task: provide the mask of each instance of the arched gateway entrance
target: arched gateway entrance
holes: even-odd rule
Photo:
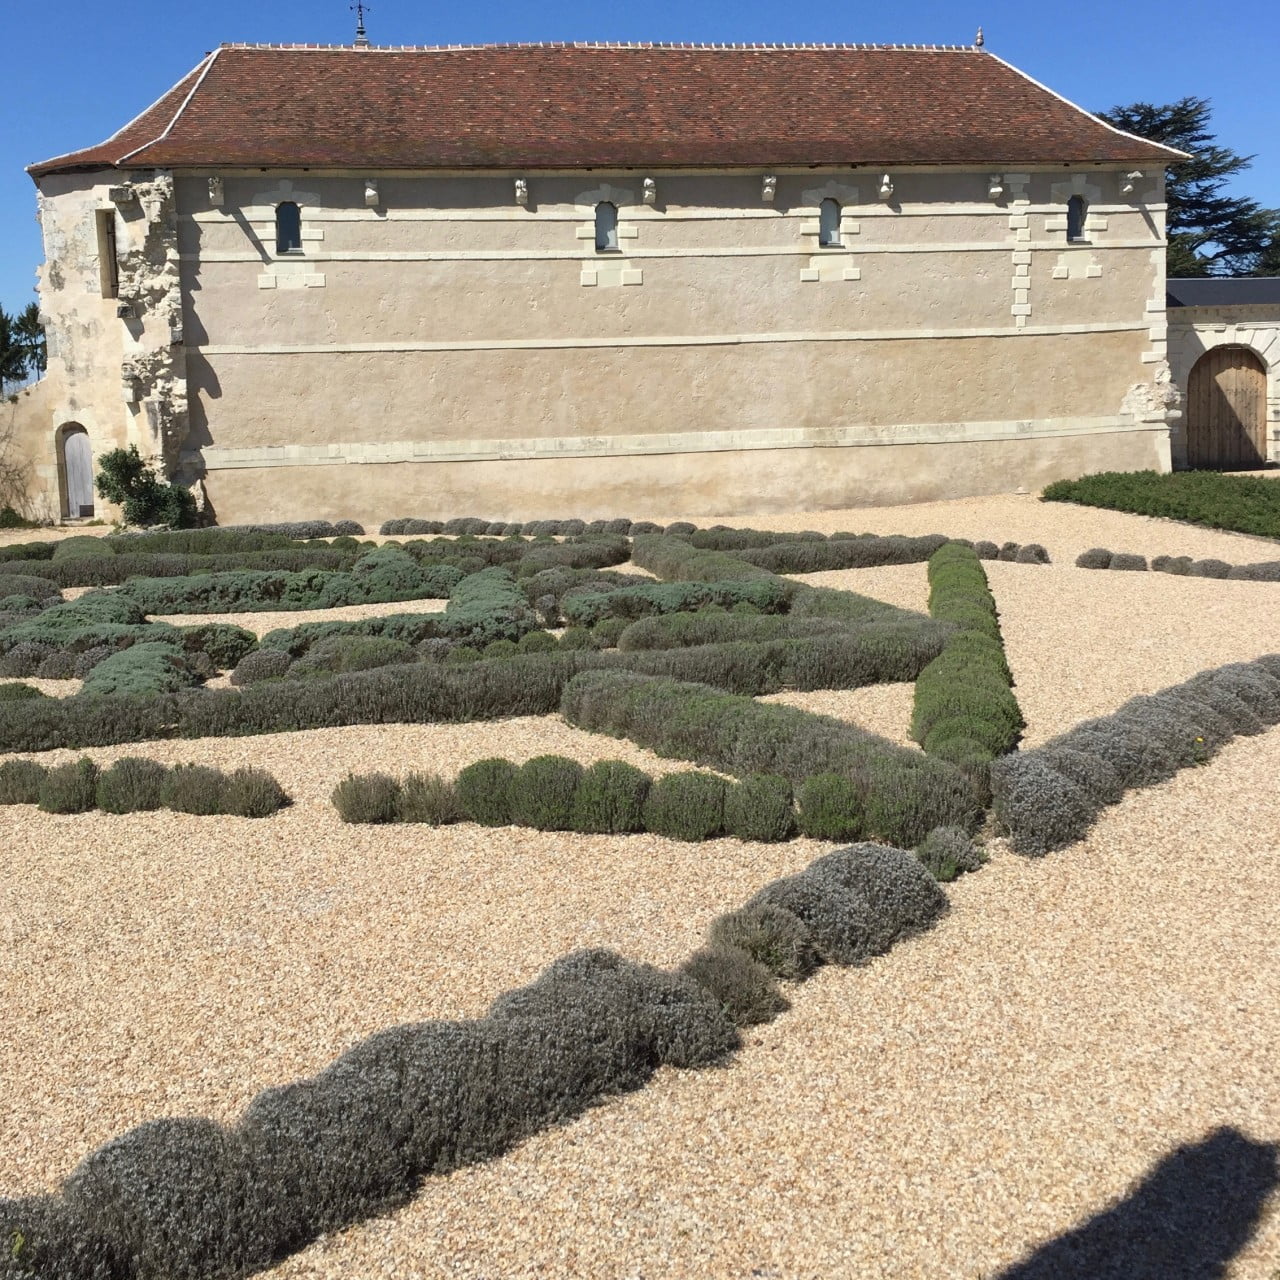
[[[72,423],[59,428],[57,442],[58,460],[65,517],[74,519],[94,516],[94,493],[92,452],[87,431],[82,425]]]
[[[1190,373],[1186,408],[1187,464],[1192,469],[1249,469],[1262,467],[1266,459],[1266,370],[1260,358],[1247,346],[1227,345],[1212,348],[1199,358]]]

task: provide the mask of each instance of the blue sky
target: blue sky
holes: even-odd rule
[[[1271,5],[1248,1],[1226,10],[1170,0],[1063,0],[1038,4],[1020,0],[986,0],[976,5],[906,0],[890,5],[781,4],[755,0],[648,0],[641,4],[602,0],[586,5],[550,0],[528,5],[501,0],[458,6],[377,0],[366,21],[376,44],[426,44],[553,40],[969,43],[981,22],[990,49],[1065,96],[1092,110],[1140,100],[1163,103],[1189,94],[1211,98],[1215,127],[1222,143],[1257,160],[1235,188],[1271,207],[1280,207],[1280,96],[1275,69],[1280,57],[1280,28]],[[14,311],[33,299],[34,271],[43,254],[34,218],[35,188],[22,169],[29,163],[102,140],[162,94],[219,42],[350,42],[355,24],[345,0],[224,0],[209,6],[176,5],[170,0],[131,0],[109,5],[82,0],[8,1],[0,44],[0,305]]]

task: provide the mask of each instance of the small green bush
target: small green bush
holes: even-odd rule
[[[0,702],[14,702],[45,698],[47,695],[32,686],[20,683],[6,683],[0,685]]]
[[[374,773],[363,775],[350,774],[335,787],[331,799],[342,820],[348,823],[388,823],[397,820],[400,788],[396,780],[385,774]]]
[[[95,487],[99,495],[122,507],[126,523],[141,526],[164,524],[176,528],[194,525],[197,521],[195,499],[188,489],[161,480],[154,470],[141,458],[136,446],[130,445],[128,449],[118,448],[100,455]]]
[[[102,772],[97,779],[96,806],[103,811],[116,814],[143,811],[153,811],[161,807],[163,787],[169,771],[162,763],[144,758],[122,757]]]
[[[469,819],[482,825],[491,826],[510,825],[514,820],[512,809],[512,789],[518,769],[511,761],[499,758],[486,758],[467,766],[458,773],[455,786],[460,804]]]
[[[0,765],[0,805],[17,804],[35,804],[39,802],[41,786],[48,772],[47,767],[35,761],[19,759],[6,761]]]
[[[614,834],[644,831],[643,804],[651,786],[651,778],[641,770],[623,761],[605,760],[592,765],[584,771],[575,793],[571,828],[580,832]]]
[[[850,779],[833,773],[816,773],[805,779],[798,788],[797,824],[802,834],[813,839],[841,841],[858,839],[866,830],[865,808],[860,791]]]
[[[255,634],[241,627],[223,623],[204,623],[179,628],[180,641],[185,652],[204,652],[218,670],[232,670],[247,655],[257,649],[258,642]]]
[[[1110,567],[1113,555],[1110,550],[1102,548],[1092,548],[1080,553],[1075,562],[1076,566],[1085,569],[1104,570]]]
[[[40,786],[38,803],[41,810],[48,813],[65,814],[82,813],[93,809],[96,804],[97,766],[86,757],[78,761],[50,768]]]
[[[630,620],[624,617],[604,617],[592,627],[592,633],[596,646],[600,648],[614,648],[618,646],[619,639],[623,631],[627,629],[630,624]]]
[[[955,879],[957,875],[978,870],[985,860],[983,852],[966,831],[957,827],[940,827],[931,831],[917,850],[917,855],[922,863],[939,882],[948,882]]]
[[[197,682],[189,664],[180,649],[169,643],[148,642],[136,644],[114,653],[95,666],[86,679],[79,697],[119,696],[138,697],[173,692],[191,686]]]
[[[559,649],[567,651],[593,649],[595,645],[591,631],[585,627],[577,626],[571,626],[564,630],[559,639]]]
[[[291,667],[292,660],[288,652],[282,649],[259,649],[245,655],[236,665],[230,676],[230,683],[236,687],[249,685],[265,680],[283,677]]]
[[[555,652],[559,647],[555,637],[545,630],[532,630],[523,635],[518,642],[518,648],[521,653],[548,653]]]
[[[521,766],[511,780],[509,790],[511,819],[515,824],[533,827],[540,830],[557,831],[572,829],[576,793],[585,772],[582,766],[574,760],[554,755],[545,755],[530,759]]]
[[[226,777],[221,799],[221,813],[249,818],[260,818],[269,816],[289,804],[289,799],[276,779],[264,770],[252,767],[243,767],[233,771]]]
[[[399,822],[420,823],[438,826],[464,821],[466,816],[453,783],[435,774],[411,773],[402,782],[396,805],[396,817]]]
[[[803,979],[822,964],[810,929],[798,916],[786,908],[771,903],[758,903],[716,918],[709,931],[709,939],[713,946],[742,950],[777,977],[792,980]]]
[[[215,815],[223,812],[224,798],[227,780],[225,775],[216,768],[194,764],[175,766],[164,780],[161,792],[162,805],[174,811],[203,816]]]
[[[498,659],[516,656],[520,651],[517,642],[507,639],[501,639],[492,642],[485,646],[482,656],[486,659]]]
[[[1111,557],[1108,568],[1117,571],[1148,571],[1148,563],[1145,557],[1141,555],[1126,553],[1114,553]]]
[[[643,814],[646,831],[677,840],[699,841],[718,835],[724,828],[726,796],[729,784],[722,778],[703,772],[677,772],[660,777],[654,781],[645,800]]]
[[[789,1007],[789,1003],[778,988],[774,975],[766,967],[741,948],[713,945],[699,950],[681,965],[679,972],[693,981],[716,998],[736,1025],[745,1026],[768,1022]]]
[[[789,839],[795,824],[792,784],[787,779],[776,775],[752,774],[730,787],[725,799],[725,828],[730,835],[746,841],[773,842]]]
[[[50,560],[55,563],[70,559],[79,559],[91,557],[109,557],[115,555],[115,547],[106,539],[89,535],[76,535],[64,539],[57,544]]]

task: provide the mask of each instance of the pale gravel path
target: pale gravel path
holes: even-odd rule
[[[810,712],[848,722],[905,746],[916,747],[909,734],[914,698],[914,685],[909,682],[868,686],[860,689],[803,692],[791,691],[760,697],[758,701],[797,707]]]
[[[56,680],[33,677],[0,678],[0,684],[24,684],[35,688],[49,696],[61,698],[70,696],[79,692],[84,681],[77,679]]]
[[[1280,770],[1280,731],[1234,744],[1209,766],[1127,799],[1078,847],[1036,863],[1001,852],[985,870],[951,887],[953,911],[938,929],[858,971],[828,969],[796,992],[793,1012],[750,1034],[747,1048],[727,1071],[664,1074],[647,1089],[534,1139],[505,1159],[427,1182],[411,1207],[313,1246],[272,1272],[283,1280],[333,1280],[346,1276],[659,1278],[759,1276],[906,1280],[988,1276],[1119,1199],[1176,1145],[1201,1141],[1218,1125],[1235,1126],[1260,1142],[1280,1140],[1280,1091],[1275,1090],[1280,973],[1273,914],[1280,883],[1274,792],[1240,787],[1239,776],[1275,777]],[[1280,1213],[1272,1212],[1225,1274],[1235,1280],[1266,1280],[1280,1263]]]

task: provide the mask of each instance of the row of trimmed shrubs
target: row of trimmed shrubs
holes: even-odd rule
[[[834,774],[849,784],[838,798],[845,832],[832,838],[874,837],[910,848],[937,826],[959,826],[972,831],[982,818],[983,800],[972,780],[950,763],[909,750],[843,722],[780,705],[762,703],[706,686],[618,671],[590,671],[573,678],[565,687],[560,710],[569,723],[587,730],[626,738],[667,757],[686,759],[741,777],[758,773],[781,775],[798,787],[817,774]]]
[[[672,973],[637,964],[604,949],[578,951],[558,959],[528,986],[503,994],[480,1020],[408,1024],[382,1031],[356,1044],[316,1076],[261,1092],[231,1126],[197,1118],[155,1120],[136,1127],[89,1154],[52,1195],[0,1202],[0,1237],[7,1242],[6,1261],[22,1280],[93,1280],[126,1275],[136,1280],[225,1280],[259,1271],[318,1238],[409,1203],[424,1178],[497,1157],[542,1128],[573,1119],[605,1098],[640,1089],[661,1066],[689,1069],[723,1064],[741,1044],[738,1028],[769,1021],[790,1006],[779,982],[803,980],[825,964],[864,964],[904,938],[930,929],[948,909],[946,897],[915,855],[866,843],[827,854],[799,873],[770,883],[742,907],[712,922],[707,943]]]
[[[1280,654],[1272,654],[1247,663],[1235,663],[1200,673],[1185,683],[1127,701],[1113,716],[1088,720],[1036,749],[1005,757],[991,767],[995,813],[1017,852],[1038,856],[1082,840],[1104,807],[1118,802],[1128,790],[1163,783],[1182,769],[1204,763],[1236,736],[1256,734],[1280,722]]]
[[[742,559],[779,574],[791,574],[925,562],[941,547],[952,540],[941,534],[916,536],[894,535],[881,536],[868,534],[854,537],[835,536],[825,541],[796,541],[755,549],[744,549],[738,552]],[[1037,544],[1006,543],[999,547],[993,542],[967,543],[981,559],[1004,560],[1027,564],[1049,564],[1049,557],[1045,548]]]
[[[1087,569],[1107,569],[1121,571],[1151,571],[1191,577],[1276,582],[1280,582],[1280,561],[1272,561],[1235,565],[1213,558],[1197,559],[1187,556],[1157,556],[1148,561],[1146,557],[1137,554],[1114,552],[1104,548],[1090,548],[1077,557],[1075,566]]]
[[[1272,538],[1280,538],[1280,488],[1272,479],[1231,475],[1210,471],[1190,471],[1165,474],[1153,471],[1097,473],[1071,481],[1059,481],[1047,486],[1041,495],[1043,501],[1063,501],[1176,520]]]
[[[61,814],[81,813],[96,809],[115,814],[168,809],[189,814],[267,817],[291,802],[278,783],[269,773],[257,768],[241,768],[228,773],[202,765],[167,766],[146,758],[124,757],[102,770],[87,758],[54,767],[29,760],[9,760],[0,765],[0,804],[36,804],[45,812]]]
[[[504,660],[459,664],[415,663],[334,675],[321,681],[265,679],[244,688],[191,691],[147,697],[102,697],[41,700],[21,710],[0,704],[0,751],[36,751],[62,747],[85,747],[172,737],[236,736],[358,724],[456,722],[555,712],[567,681],[584,671],[640,672],[657,677],[696,682],[751,697],[788,689],[851,688],[877,682],[910,680],[941,651],[946,629],[937,624],[932,631],[920,628],[868,627],[853,635],[633,652],[564,649],[554,653],[519,653]]]
[[[136,601],[146,615],[317,609],[412,599],[445,598],[467,576],[454,565],[424,565],[397,547],[380,547],[362,554],[347,571],[245,571],[166,578],[130,578],[118,591]]]
[[[503,758],[482,759],[464,768],[452,782],[436,774],[414,773],[400,780],[383,773],[349,775],[333,790],[332,801],[344,822],[360,824],[413,823],[444,825],[470,820],[487,826],[525,826],[540,830],[600,834],[650,833],[681,841],[701,841],[724,835],[751,842],[779,842],[797,835],[840,842],[860,833],[859,798],[850,780],[833,773],[812,775],[794,789],[788,778],[765,774],[749,775],[735,782],[711,773],[677,772],[654,778],[626,762],[608,759],[586,767],[567,757],[544,754],[518,766]],[[949,880],[980,865],[981,855],[963,828],[939,827],[930,832],[918,853],[937,879]]]
[[[911,735],[927,753],[960,766],[981,782],[989,761],[1014,749],[1026,724],[1012,690],[1013,679],[1006,660],[995,601],[975,549],[960,543],[948,543],[933,554],[928,565],[930,615],[937,621],[952,623],[958,629],[946,640],[941,654],[923,669],[915,683]]]
[[[557,537],[602,534],[633,536],[638,533],[662,533],[662,526],[647,521],[635,522],[628,518],[600,519],[589,521],[578,519],[548,519],[520,522],[494,521],[476,517],[457,517],[446,520],[400,518],[388,520],[381,525],[379,532],[382,536],[465,535]]]

